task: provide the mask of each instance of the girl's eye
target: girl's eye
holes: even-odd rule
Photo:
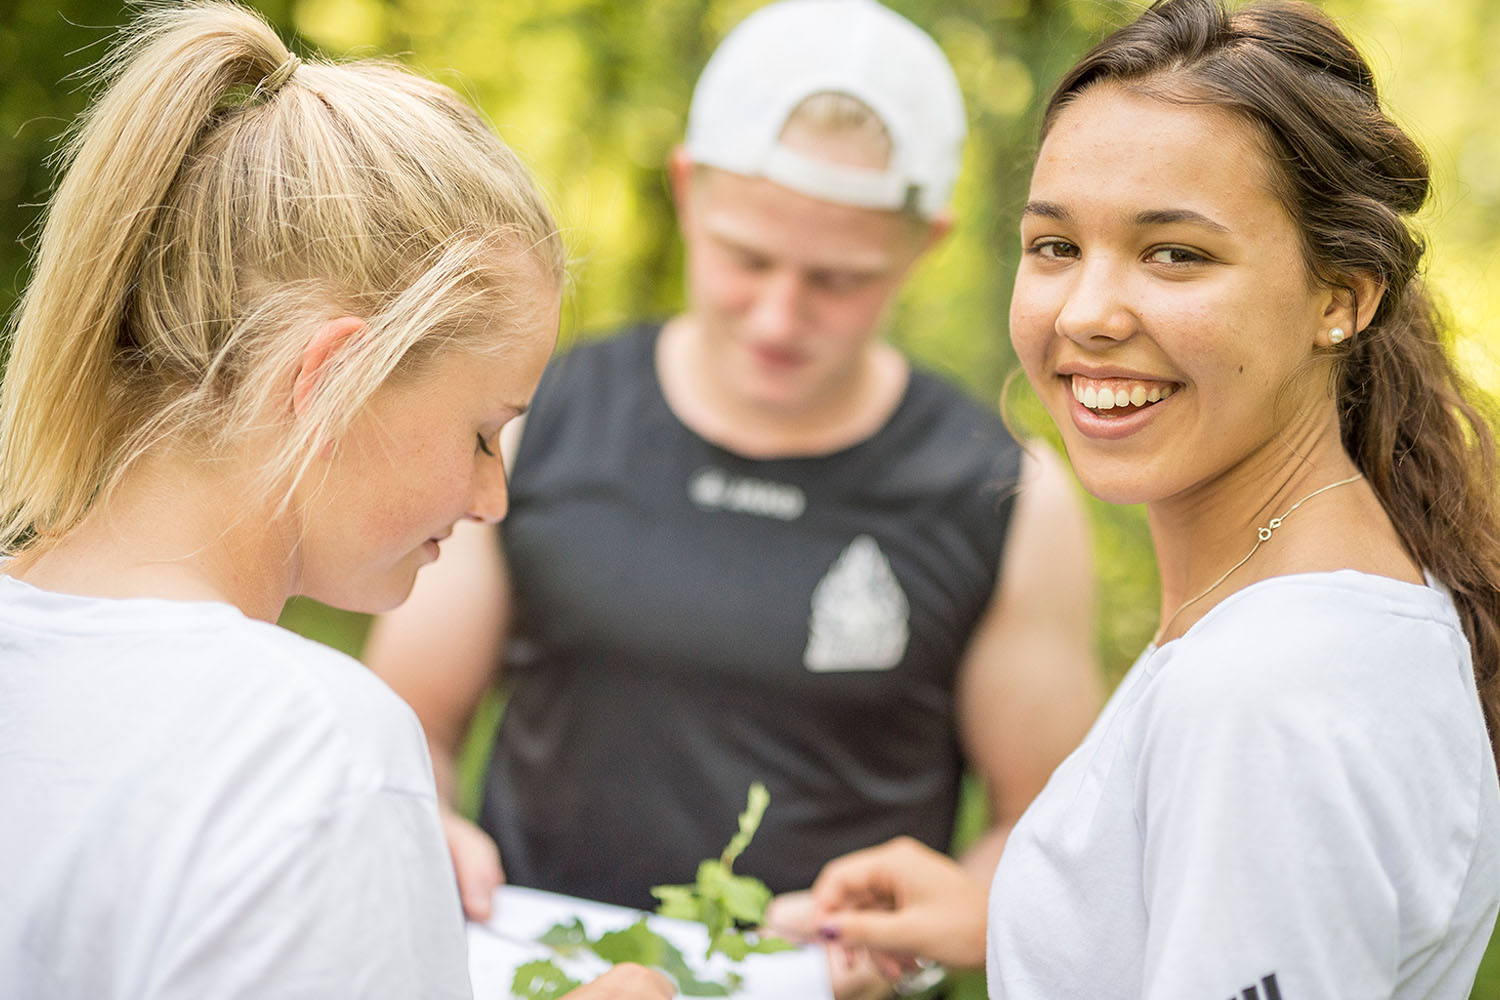
[[[484,455],[494,458],[496,454],[486,442],[482,434],[476,434],[478,448]]]
[[[1072,259],[1079,256],[1079,249],[1076,245],[1062,239],[1043,239],[1033,243],[1026,248],[1026,254],[1053,259]]]
[[[1181,247],[1160,247],[1148,253],[1148,260],[1169,265],[1180,265],[1200,263],[1206,260],[1204,256],[1194,251]]]

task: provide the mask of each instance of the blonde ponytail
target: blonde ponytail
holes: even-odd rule
[[[266,413],[314,328],[341,313],[365,317],[373,334],[340,367],[336,389],[318,395],[319,413],[289,434],[284,456],[266,471],[266,482],[286,489],[320,442],[343,427],[377,387],[404,365],[421,363],[423,346],[465,340],[494,343],[519,284],[560,280],[563,252],[550,215],[519,161],[451,90],[382,62],[301,64],[259,15],[218,2],[152,9],[100,68],[103,93],[83,116],[64,151],[65,172],[49,207],[30,283],[16,315],[11,359],[0,399],[0,552],[10,554],[69,530],[140,455],[167,441],[219,453]]]

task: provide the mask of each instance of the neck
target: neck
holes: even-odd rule
[[[753,458],[821,456],[853,445],[875,434],[894,412],[905,392],[910,372],[906,360],[889,344],[875,339],[859,354],[847,372],[808,392],[806,398],[781,405],[747,399],[693,317],[683,315],[666,324],[658,339],[655,362],[664,397],[676,417],[697,435],[736,453]]]
[[[254,463],[208,463],[182,457],[160,455],[143,458],[108,496],[61,538],[19,561],[14,575],[36,586],[65,593],[112,598],[153,597],[190,601],[219,601],[232,604],[251,617],[275,622],[291,590],[293,550],[269,503],[246,501],[259,494],[249,474]]]
[[[1161,576],[1162,629],[1157,641],[1175,638],[1230,594],[1256,581],[1283,574],[1341,568],[1352,561],[1346,533],[1358,530],[1359,518],[1372,516],[1388,524],[1367,484],[1358,481],[1309,497],[1314,492],[1356,475],[1358,471],[1342,448],[1336,422],[1314,425],[1273,441],[1222,475],[1185,493],[1147,504],[1147,513]],[[1258,534],[1276,518],[1284,518],[1257,549]]]

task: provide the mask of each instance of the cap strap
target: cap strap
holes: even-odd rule
[[[769,151],[761,175],[793,190],[824,200],[853,206],[898,210],[920,203],[919,192],[909,192],[900,172],[892,167],[881,170],[837,164],[805,156],[778,143]]]

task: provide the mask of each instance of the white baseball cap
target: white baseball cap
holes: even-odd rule
[[[872,0],[780,0],[752,13],[724,39],[699,77],[690,108],[684,147],[692,162],[748,176],[765,178],[812,197],[837,203],[892,210],[910,208],[931,219],[946,207],[957,179],[966,127],[963,100],[955,74],[937,43],[909,21]],[[844,93],[864,103],[882,120],[892,140],[890,160],[883,170],[831,164],[784,147],[780,137],[789,114],[808,97],[823,92]]]

